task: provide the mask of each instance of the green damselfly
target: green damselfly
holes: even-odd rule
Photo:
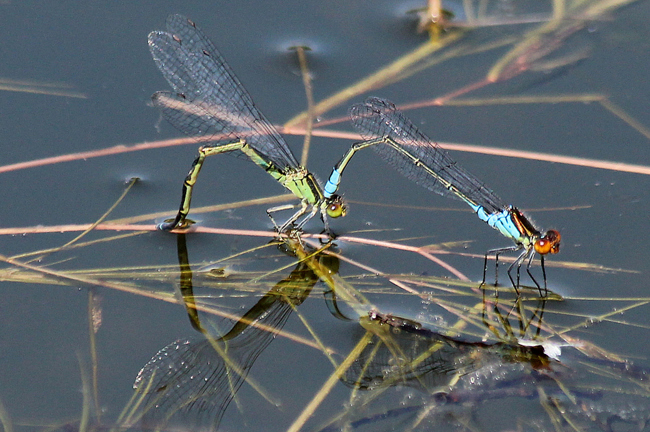
[[[156,64],[174,91],[156,92],[152,97],[153,105],[160,109],[164,117],[178,129],[207,143],[199,149],[199,153],[184,181],[180,208],[175,218],[160,224],[159,229],[166,230],[187,227],[193,188],[206,157],[227,152],[240,151],[298,197],[301,201],[299,208],[281,227],[276,224],[272,216],[274,212],[298,207],[294,205],[285,205],[271,208],[266,211],[280,234],[291,227],[300,228],[319,211],[325,227],[329,231],[327,216],[335,218],[346,214],[346,207],[340,196],[332,194],[325,197],[322,187],[311,173],[299,164],[284,140],[268,120],[256,107],[252,99],[213,44],[197,27],[192,21],[181,15],[170,15],[167,20],[167,31],[153,31],[148,36],[149,48]]]

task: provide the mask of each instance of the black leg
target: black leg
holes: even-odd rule
[[[500,254],[507,252],[516,251],[522,248],[519,246],[512,246],[509,247],[494,249],[487,251],[484,262],[484,269],[483,280],[482,284],[486,283],[485,282],[487,269],[488,257],[489,255],[494,254],[495,258],[495,284],[494,282],[495,289],[498,285],[498,259]],[[510,274],[510,270],[514,267],[511,265],[508,270],[508,275],[518,295],[518,284],[519,283],[515,284]],[[498,296],[498,290],[496,290],[496,296]]]

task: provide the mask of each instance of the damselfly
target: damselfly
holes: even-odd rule
[[[163,91],[155,93],[152,97],[153,104],[162,111],[163,116],[174,126],[185,133],[207,143],[199,149],[199,153],[184,181],[180,207],[175,219],[166,221],[158,226],[161,231],[187,227],[193,188],[206,157],[227,152],[240,151],[266,171],[282,185],[293,193],[301,200],[300,207],[285,223],[278,227],[271,213],[298,207],[294,205],[277,206],[266,211],[280,233],[295,225],[299,229],[319,211],[325,227],[329,232],[327,216],[336,217],[346,215],[346,206],[338,195],[330,194],[326,197],[315,177],[298,163],[285,141],[267,119],[256,107],[252,99],[213,44],[196,26],[192,21],[181,15],[170,15],[167,20],[167,31],[153,31],[148,36],[149,48],[156,64],[174,92]]]
[[[467,203],[476,213],[479,218],[514,242],[514,246],[490,250],[485,254],[483,282],[485,282],[488,255],[494,254],[497,264],[500,253],[524,249],[508,269],[508,275],[515,290],[519,293],[521,265],[526,261],[526,271],[542,294],[542,289],[529,270],[537,251],[541,257],[541,265],[546,291],[546,275],[544,265],[544,256],[549,253],[559,253],[561,234],[555,230],[550,230],[543,234],[515,207],[508,205],[475,177],[461,167],[443,150],[424,134],[389,101],[378,98],[369,98],[362,104],[353,105],[349,111],[352,123],[360,134],[366,141],[355,143],[335,167],[325,187],[325,197],[334,196],[340,182],[342,173],[356,152],[370,146],[388,163],[409,179],[436,193],[457,198]],[[516,283],[511,273],[516,267]]]

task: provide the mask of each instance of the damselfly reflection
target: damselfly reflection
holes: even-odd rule
[[[647,430],[650,413],[647,407],[650,391],[647,378],[650,369],[622,361],[615,361],[587,355],[578,340],[575,344],[541,339],[534,341],[471,342],[430,330],[425,323],[374,311],[360,319],[360,324],[373,337],[340,380],[353,389],[354,395],[340,413],[331,416],[332,421],[317,431],[328,432],[343,430],[365,431],[402,430],[485,430],[506,427],[513,430],[625,430],[625,424],[638,426],[638,430]],[[522,414],[513,416],[513,411],[495,412],[494,407],[497,400],[515,403]],[[549,349],[555,342],[560,350]]]
[[[249,371],[259,356],[283,328],[294,309],[302,304],[320,279],[319,274],[337,273],[339,261],[336,257],[321,254],[313,250],[305,252],[303,244],[291,237],[279,244],[283,252],[291,254],[298,248],[308,257],[300,261],[289,275],[280,281],[260,299],[223,335],[214,335],[214,326],[206,323],[200,317],[194,295],[193,277],[186,246],[184,234],[178,234],[178,253],[181,277],[180,289],[192,326],[203,335],[197,338],[176,341],[159,351],[140,371],[134,383],[134,389],[144,398],[142,423],[145,430],[157,430],[181,428],[216,431],[226,409],[243,383],[248,379]]]

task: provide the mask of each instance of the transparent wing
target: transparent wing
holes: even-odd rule
[[[389,101],[378,98],[369,98],[362,104],[355,104],[350,108],[349,113],[353,125],[365,140],[385,138],[390,139],[433,171],[440,177],[457,188],[463,196],[458,195],[421,167],[415,164],[411,159],[388,144],[378,144],[371,147],[386,161],[406,177],[420,185],[436,193],[461,199],[465,198],[476,204],[482,205],[488,213],[498,212],[508,206],[480,181],[460,166],[442,149],[422,132]]]
[[[158,31],[151,32],[148,37],[150,51],[158,67],[177,95],[166,92],[155,93],[152,98],[153,104],[161,110],[166,119],[178,129],[191,136],[207,136],[204,142],[218,142],[237,139],[243,139],[261,155],[273,162],[278,168],[297,167],[298,163],[284,140],[261,112],[256,108],[252,99],[210,40],[188,19],[180,15],[171,15],[167,20],[168,32]]]

